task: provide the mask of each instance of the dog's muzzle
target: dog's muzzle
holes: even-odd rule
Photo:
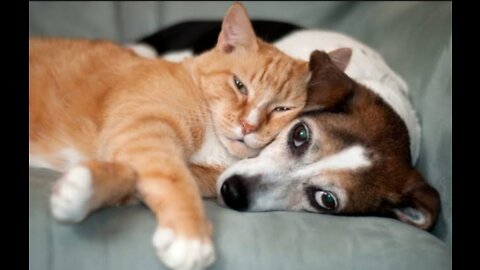
[[[227,206],[233,209],[240,211],[247,210],[248,206],[248,192],[247,187],[244,182],[242,177],[238,175],[234,175],[225,180],[223,184],[222,184],[220,192],[223,200]]]

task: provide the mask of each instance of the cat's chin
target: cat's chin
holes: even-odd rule
[[[240,159],[249,158],[258,155],[259,151],[258,149],[254,149],[247,146],[244,142],[227,138],[222,138],[221,140],[223,144],[229,153],[233,156]]]

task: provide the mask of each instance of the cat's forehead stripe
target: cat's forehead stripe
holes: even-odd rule
[[[274,62],[273,60],[269,65],[265,67],[265,81],[274,89],[276,93],[284,98],[285,94],[288,94],[289,89],[285,89],[285,87],[289,81],[289,80],[294,72],[292,60],[287,58],[287,59],[281,57],[277,57]]]
[[[260,81],[264,80],[268,82],[274,81],[276,77],[277,78],[278,78],[277,74],[280,69],[284,70],[282,66],[280,63],[282,60],[282,58],[278,56],[276,57],[274,57],[272,61],[267,64],[264,68],[265,71],[264,74],[265,75],[260,78]]]
[[[287,88],[285,87],[289,81],[289,78],[291,78],[293,74],[294,70],[292,67],[293,65],[292,63],[288,63],[284,70],[278,72],[285,72],[286,70],[286,74],[282,74],[282,76],[278,76],[279,79],[282,79],[278,83],[279,85],[275,88],[279,91],[277,92],[283,96],[285,96],[285,94],[290,97],[291,91]]]
[[[265,74],[266,73],[267,73],[268,68],[273,61],[273,57],[268,57],[270,58],[267,58],[265,65],[264,63],[265,67],[263,68],[262,68],[260,73],[256,73],[252,81],[256,80],[256,77],[259,76],[258,80],[259,82],[262,81]]]

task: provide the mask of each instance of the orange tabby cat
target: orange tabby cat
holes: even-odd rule
[[[123,204],[139,198],[155,213],[159,225],[153,240],[158,255],[168,267],[178,269],[198,269],[210,265],[215,258],[211,238],[211,228],[202,207],[201,195],[208,197],[215,196],[215,179],[226,166],[239,159],[254,156],[278,134],[280,130],[302,110],[306,102],[306,85],[308,78],[308,67],[306,62],[295,60],[256,38],[247,14],[242,5],[234,4],[226,13],[216,47],[200,56],[177,63],[146,59],[136,56],[132,51],[109,42],[50,38],[46,39],[31,38],[29,42],[29,147],[30,164],[67,172],[55,184],[50,201],[53,215],[58,220],[68,222],[80,222],[91,212],[101,207]]]

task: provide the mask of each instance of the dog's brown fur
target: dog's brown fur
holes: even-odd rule
[[[355,144],[364,146],[368,151],[372,166],[366,169],[353,172],[331,172],[331,177],[336,178],[340,185],[347,191],[349,204],[342,209],[342,213],[349,214],[393,214],[403,221],[427,230],[433,225],[437,218],[439,206],[439,196],[437,191],[429,185],[418,171],[412,166],[409,143],[408,131],[404,122],[380,97],[366,87],[351,79],[334,65],[325,53],[317,51],[311,55],[310,68],[312,72],[312,78],[309,85],[311,95],[307,101],[321,107],[321,111],[316,113],[314,119],[324,134],[322,142],[322,155],[328,155],[337,152],[347,146]],[[421,224],[416,223],[409,217],[398,210],[406,207],[411,207],[421,212],[426,220]]]

